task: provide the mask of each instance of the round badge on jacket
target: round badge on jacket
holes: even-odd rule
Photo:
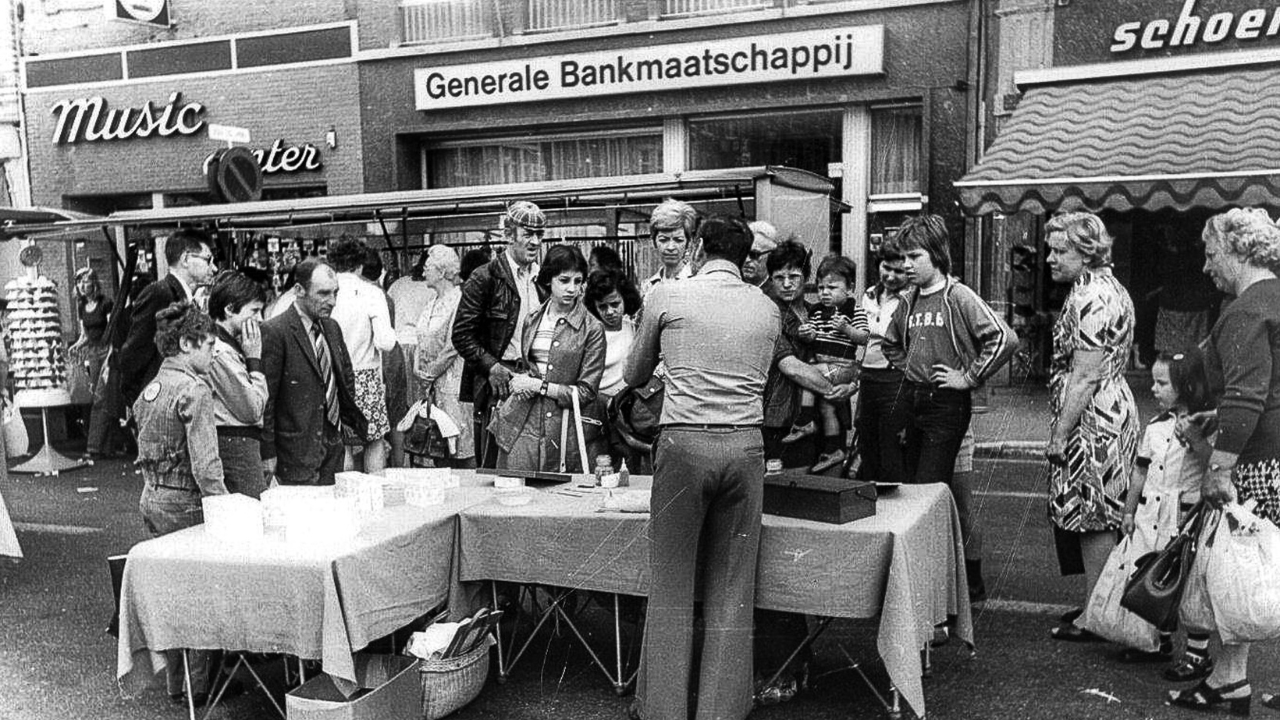
[[[146,401],[151,402],[157,398],[161,389],[161,382],[153,382],[144,389],[143,397]]]

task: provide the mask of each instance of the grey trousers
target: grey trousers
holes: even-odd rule
[[[655,472],[651,504],[650,551],[651,585],[637,695],[641,717],[647,720],[687,720],[692,709],[696,720],[741,720],[751,711],[753,702],[752,637],[756,566],[760,536],[764,465],[763,440],[759,428],[689,429],[664,427],[655,446]],[[699,660],[693,658],[693,608],[695,593],[703,599],[705,638]],[[694,667],[698,669],[697,685],[692,688]],[[702,560],[701,579],[697,578],[700,556]]]

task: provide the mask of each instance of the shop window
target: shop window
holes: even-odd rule
[[[442,188],[657,173],[662,172],[662,136],[660,128],[635,131],[569,135],[526,136],[474,142],[441,143],[427,149],[428,177],[429,187]]]
[[[842,124],[842,111],[837,109],[755,114],[747,116],[718,117],[691,119],[688,124],[690,169],[705,169],[781,165],[806,170],[827,178],[829,164],[841,162]]]
[[[495,33],[493,3],[488,0],[401,0],[402,39],[405,44],[444,42],[493,37]]]
[[[613,24],[622,21],[621,0],[528,0],[529,32],[553,31]]]
[[[871,196],[886,195],[921,194],[923,186],[921,167],[923,125],[921,108],[917,107],[872,109]]]

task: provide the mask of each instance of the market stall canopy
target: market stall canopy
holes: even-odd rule
[[[91,215],[63,209],[38,207],[26,208],[0,207],[0,227],[7,233],[8,229],[21,226],[43,225],[62,221],[95,218]]]
[[[747,199],[755,195],[758,182],[829,196],[834,187],[828,179],[803,170],[773,166],[755,167],[482,186],[392,192],[122,211],[104,217],[84,218],[0,227],[0,234],[6,237],[35,235],[107,225],[134,227],[173,227],[196,224],[210,224],[222,229],[248,229],[331,222],[360,222],[440,217],[501,211],[510,200],[533,200],[545,210],[651,204],[669,196],[691,201],[702,199]],[[847,206],[832,198],[833,210],[847,211]]]
[[[972,214],[1028,212],[1044,215],[1052,211],[1219,208],[1227,206],[1280,205],[1280,67],[1263,68],[1031,87],[981,162],[957,184],[965,212]]]

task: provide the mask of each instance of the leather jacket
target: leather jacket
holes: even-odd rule
[[[477,387],[487,382],[490,368],[499,361],[514,336],[520,309],[520,299],[504,249],[485,265],[475,270],[462,287],[462,294],[455,317],[452,336],[454,346],[465,362],[459,392],[461,402],[474,402]],[[539,304],[545,299],[545,292],[538,288]]]

